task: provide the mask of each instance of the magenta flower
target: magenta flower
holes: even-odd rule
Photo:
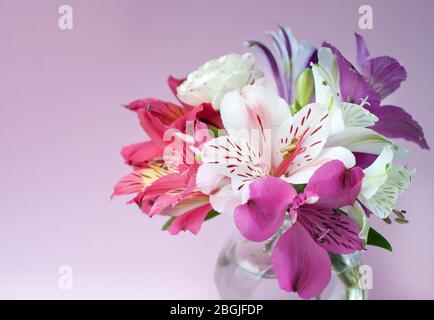
[[[331,263],[327,252],[347,254],[363,249],[363,241],[359,237],[359,228],[356,223],[341,211],[336,209],[349,205],[353,205],[360,191],[363,175],[361,168],[346,169],[342,162],[335,160],[325,164],[318,169],[310,179],[302,194],[298,194],[293,186],[276,177],[265,176],[249,185],[249,200],[235,209],[235,221],[238,228],[245,238],[251,241],[260,242],[267,240],[275,234],[284,223],[285,219],[289,218],[291,226],[278,240],[272,252],[272,264],[281,288],[289,292],[293,291],[298,293],[301,298],[308,299],[320,294],[325,288],[331,277]]]

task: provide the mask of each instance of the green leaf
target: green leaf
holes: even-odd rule
[[[304,190],[306,186],[306,184],[293,184],[293,186],[297,192],[298,193],[303,193]]]
[[[213,137],[218,137],[219,135],[219,128],[216,127],[211,125],[208,125],[208,129],[211,133]]]
[[[387,250],[391,252],[392,252],[392,247],[391,245],[381,234],[371,227],[369,230],[367,241],[367,245],[370,245],[379,247]]]
[[[212,211],[209,211],[205,219],[205,221],[209,220],[219,215],[220,215],[220,213],[214,210],[210,210]],[[170,226],[175,219],[177,217],[170,217],[167,222],[163,225],[162,230],[162,231],[166,231]]]
[[[170,217],[164,225],[163,224],[162,230],[165,231],[167,230],[175,219],[175,217]]]
[[[209,211],[205,219],[205,221],[209,220],[221,214],[219,213],[221,212],[214,211],[216,210],[213,210]]]

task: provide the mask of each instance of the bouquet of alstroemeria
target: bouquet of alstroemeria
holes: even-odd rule
[[[137,114],[140,124],[150,140],[126,146],[121,154],[134,171],[115,184],[114,195],[136,194],[131,201],[150,217],[157,215],[169,217],[163,229],[175,235],[184,229],[196,234],[204,222],[220,214],[233,215],[238,230],[248,241],[259,242],[275,240],[272,244],[272,265],[281,288],[289,292],[296,291],[301,298],[309,299],[321,293],[331,278],[331,264],[329,253],[347,254],[362,250],[368,245],[376,245],[390,250],[390,243],[369,225],[368,218],[375,216],[391,224],[393,214],[395,222],[406,223],[405,211],[396,209],[397,199],[408,187],[414,171],[393,163],[393,159],[404,159],[409,154],[389,138],[402,138],[417,143],[421,148],[428,149],[421,126],[401,107],[389,105],[381,105],[381,101],[397,89],[406,78],[406,71],[395,59],[388,56],[371,57],[363,38],[356,33],[357,53],[357,67],[353,66],[340,51],[327,42],[317,49],[305,41],[298,43],[288,28],[280,27],[277,33],[269,32],[275,46],[273,50],[258,41],[247,41],[248,46],[258,48],[271,68],[270,78],[254,67],[253,54],[230,54],[208,62],[182,80],[169,77],[169,87],[180,102],[175,103],[149,98],[134,101],[125,107]]]

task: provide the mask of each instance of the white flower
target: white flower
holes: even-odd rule
[[[393,154],[392,146],[386,146],[377,159],[367,168],[364,171],[365,176],[363,182],[360,194],[358,198],[361,203],[374,214],[383,219],[388,217],[391,212],[395,209],[398,198],[399,195],[406,191],[410,183],[411,179],[415,174],[414,170],[410,171],[401,166],[392,166]]]
[[[225,93],[236,90],[241,90],[245,85],[254,83],[256,79],[263,77],[263,73],[258,70],[254,69],[254,55],[247,53],[242,55],[236,54],[229,54],[208,62],[203,65],[197,70],[189,74],[187,78],[177,89],[179,99],[185,103],[196,107],[202,103],[211,103],[216,110],[220,108],[221,101]]]
[[[358,152],[379,155],[372,165],[364,170],[365,176],[358,200],[368,209],[380,218],[385,218],[395,209],[398,196],[406,190],[414,173],[407,170],[401,166],[392,166],[394,155],[403,158],[407,156],[407,151],[400,148],[388,139],[369,128],[377,122],[378,118],[363,107],[364,101],[359,105],[342,101],[339,86],[339,71],[335,57],[329,48],[320,48],[318,52],[319,61],[317,65],[312,66],[315,84],[316,102],[325,104],[330,110],[332,126],[330,135],[325,146],[330,147],[338,146],[347,148],[353,152]],[[345,209],[365,230],[369,230],[366,221],[361,215],[362,209],[356,205]]]
[[[318,51],[318,64],[312,66],[315,85],[316,102],[324,104],[330,108],[332,119],[332,123],[331,134],[342,133],[347,127],[361,127],[365,128],[374,125],[379,119],[363,107],[363,102],[359,105],[342,101],[339,86],[339,69],[333,52],[328,48],[320,48]]]
[[[331,160],[341,160],[348,169],[356,164],[353,154],[348,150],[342,147],[324,148],[330,129],[329,113],[323,105],[310,103],[292,117],[288,104],[269,89],[262,86],[253,85],[244,87],[241,91],[234,91],[225,95],[221,107],[221,115],[224,126],[227,130],[228,135],[219,137],[206,143],[201,153],[201,158],[204,164],[199,168],[197,182],[199,187],[204,193],[212,194],[216,203],[229,203],[231,208],[238,196],[238,202],[247,200],[248,194],[248,185],[255,180],[268,175],[279,177],[290,183],[300,184],[307,183],[309,179],[316,170],[325,163]],[[225,188],[220,187],[222,181]],[[225,181],[220,180],[223,175]]]
[[[365,243],[365,245],[367,241],[370,228],[370,224],[368,220],[368,218],[363,208],[360,203],[356,201],[353,206],[347,206],[340,209],[343,211],[351,218],[356,222],[360,229],[359,236]]]
[[[331,131],[326,147],[342,146],[353,152],[360,152],[372,154],[380,154],[385,146],[391,145],[395,154],[399,157],[403,158],[407,157],[408,151],[400,148],[388,139],[369,128],[378,121],[377,117],[363,107],[366,102],[362,100],[360,104],[355,104],[342,101],[339,86],[339,69],[333,52],[328,48],[320,48],[318,51],[318,64],[312,66],[313,75],[314,75],[316,102],[323,104],[329,108],[331,119]]]

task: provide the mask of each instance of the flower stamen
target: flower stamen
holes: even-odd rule
[[[279,150],[279,152],[284,154],[283,158],[286,159],[294,152],[297,148],[298,139],[294,137],[291,142],[291,143],[284,147]]]

